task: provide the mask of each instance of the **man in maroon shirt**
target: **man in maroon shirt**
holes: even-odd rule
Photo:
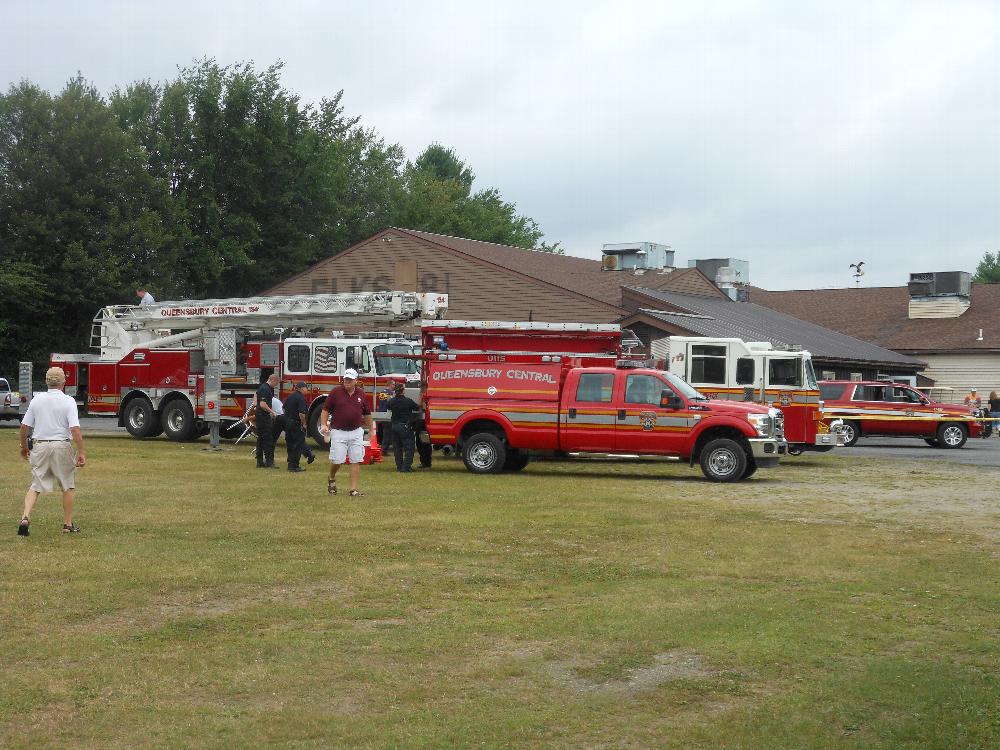
[[[325,437],[329,432],[331,441],[330,458],[331,465],[328,483],[328,494],[337,494],[336,475],[341,465],[350,459],[350,496],[357,497],[363,494],[358,488],[360,466],[364,459],[363,425],[371,432],[374,428],[371,413],[365,400],[363,391],[357,384],[358,373],[352,369],[346,369],[343,375],[343,384],[332,389],[326,398],[320,417],[320,431]]]

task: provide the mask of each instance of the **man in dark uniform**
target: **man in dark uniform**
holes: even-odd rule
[[[305,398],[306,382],[300,381],[295,384],[293,392],[285,399],[284,406],[287,459],[288,471],[295,472],[302,472],[306,470],[299,466],[300,455],[305,455],[309,464],[313,463],[315,456],[311,449],[306,445],[307,421],[308,406]]]
[[[432,465],[432,457],[433,449],[429,439],[425,442],[420,439],[420,433],[426,431],[426,427],[423,421],[422,409],[426,401],[426,394],[425,389],[421,389],[421,400],[418,408],[419,412],[415,417],[414,426],[414,430],[416,438],[416,449],[419,456],[420,464],[418,468],[423,469],[430,469]]]
[[[275,387],[279,381],[277,374],[273,374],[258,388],[255,398],[255,423],[257,435],[256,452],[256,468],[277,468],[274,463],[273,417],[275,413],[271,405]]]
[[[391,415],[391,428],[393,439],[393,450],[397,472],[411,472],[414,450],[414,438],[413,421],[415,417],[419,415],[419,407],[417,403],[404,395],[405,385],[397,382],[394,387],[396,395],[387,402],[386,407]]]

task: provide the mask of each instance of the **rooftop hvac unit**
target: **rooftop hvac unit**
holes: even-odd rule
[[[970,296],[971,290],[971,275],[967,272],[959,271],[941,272],[911,273],[907,287],[911,297],[924,296]]]
[[[609,271],[615,271],[620,269],[620,256],[616,254],[606,254],[602,256],[602,270]]]

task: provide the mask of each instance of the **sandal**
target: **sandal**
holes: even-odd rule
[[[354,497],[358,497],[363,496],[364,493],[357,489],[353,489],[349,491],[349,496]]]
[[[27,517],[23,517],[19,524],[17,534],[20,536],[29,536],[29,531],[30,521]]]
[[[328,481],[328,494],[332,495],[336,495],[338,490],[337,489],[336,479],[329,478]]]
[[[80,532],[80,528],[72,523],[70,524],[64,524],[62,529],[63,533],[76,533]]]

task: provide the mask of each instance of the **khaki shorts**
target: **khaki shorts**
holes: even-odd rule
[[[51,442],[35,441],[29,456],[29,461],[32,471],[32,483],[30,488],[37,492],[53,492],[56,488],[55,484],[57,481],[63,491],[75,488],[75,470],[76,456],[72,443],[68,441],[59,441]]]

